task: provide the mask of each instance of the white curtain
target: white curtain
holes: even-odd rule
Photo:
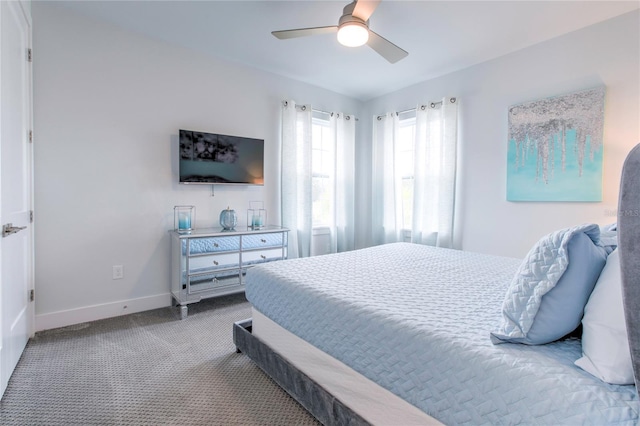
[[[412,214],[411,235],[411,242],[442,247],[452,247],[454,218],[457,132],[457,103],[455,98],[446,98],[439,102],[434,102],[428,105],[420,105],[416,109],[415,135],[413,152],[414,168]],[[374,117],[373,135],[374,149],[372,186],[373,192],[372,230],[374,244],[381,244],[405,240],[403,230],[402,178],[407,169],[407,165],[402,163],[402,157],[398,155],[397,147],[400,126],[398,114],[393,112],[382,116]]]
[[[292,100],[283,102],[282,115],[282,165],[281,174],[282,196],[282,225],[290,230],[288,256],[293,258],[310,256],[313,230],[312,205],[312,109],[310,105],[297,105]],[[354,191],[355,175],[354,171],[355,161],[355,118],[341,113],[332,113],[329,121],[335,162],[333,166],[332,194],[333,198],[331,217],[329,251],[340,252],[354,249],[355,244]]]
[[[416,110],[416,123],[414,147],[415,151],[413,217],[411,241],[416,243],[451,248],[453,244],[453,233],[455,198],[455,184],[457,149],[457,103],[455,98],[445,98],[441,102],[418,106]]]
[[[382,116],[374,117],[373,136],[374,147],[373,152],[372,200],[373,204],[372,213],[373,233],[372,237],[374,244],[381,244],[402,241],[403,237],[402,220],[402,203],[401,182],[402,164],[398,164],[400,159],[396,154],[396,146],[399,135],[399,115],[393,112]]]
[[[282,225],[290,230],[288,244],[288,258],[309,257],[311,249],[312,222],[311,163],[311,152],[312,148],[311,139],[312,111],[309,105],[296,105],[294,101],[284,101],[282,109],[282,160],[281,179]]]
[[[334,222],[331,226],[331,253],[353,250],[355,246],[355,213],[354,208],[355,192],[354,188],[355,182],[355,117],[339,113],[333,113],[330,118],[331,134],[335,136],[335,187]]]

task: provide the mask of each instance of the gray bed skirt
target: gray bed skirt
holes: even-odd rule
[[[299,370],[267,345],[251,333],[252,318],[234,323],[233,329],[233,340],[238,352],[242,352],[247,356],[309,412],[324,425],[370,425],[364,419],[341,402],[308,376]]]

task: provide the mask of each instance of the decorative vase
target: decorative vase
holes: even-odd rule
[[[227,209],[223,210],[220,214],[220,219],[219,217],[220,224],[224,230],[233,230],[237,224],[237,216],[236,212],[228,207]]]
[[[253,230],[258,230],[263,229],[266,225],[266,211],[263,207],[263,202],[250,202],[250,208],[247,213],[247,223],[249,228]]]
[[[174,206],[174,229],[181,233],[189,233],[192,231],[195,220],[195,206]]]

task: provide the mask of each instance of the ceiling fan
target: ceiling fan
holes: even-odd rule
[[[366,44],[391,63],[395,63],[407,56],[407,52],[369,29],[369,19],[377,7],[381,0],[356,0],[344,7],[343,14],[340,18],[337,26],[333,26],[306,28],[277,31],[273,31],[272,34],[279,39],[287,39],[315,35],[333,33],[337,32],[337,38],[340,43],[346,46],[355,47]]]

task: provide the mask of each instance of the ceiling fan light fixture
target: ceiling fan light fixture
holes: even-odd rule
[[[337,39],[340,44],[350,47],[357,47],[366,44],[378,54],[388,61],[389,63],[394,64],[408,55],[406,51],[382,37],[375,32],[369,30],[369,19],[381,0],[354,0],[343,8],[343,13],[338,22],[338,26],[313,27],[276,31],[271,32],[275,37],[282,40],[293,38],[332,33],[337,33]]]
[[[350,21],[340,25],[337,35],[338,42],[343,45],[349,47],[358,47],[366,44],[369,38],[369,31],[366,25],[359,22]]]

